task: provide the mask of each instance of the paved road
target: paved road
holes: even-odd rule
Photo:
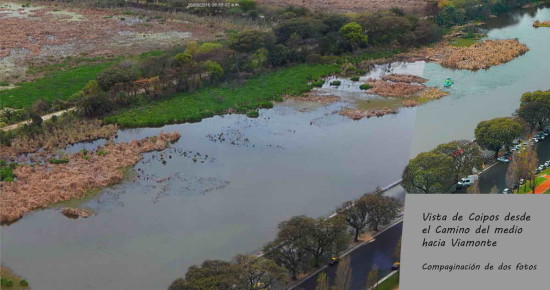
[[[486,193],[495,192],[502,193],[506,187],[506,172],[508,168],[508,164],[503,163],[499,163],[486,171],[480,176],[480,189],[482,193]],[[539,165],[550,159],[550,138],[547,138],[541,142],[537,144],[537,149],[539,161]]]
[[[373,265],[377,266],[379,270],[379,279],[390,273],[392,264],[395,262],[395,250],[398,242],[402,234],[402,222],[400,222],[377,236],[374,241],[364,245],[356,249],[350,253],[352,274],[352,280],[350,289],[365,289],[367,276],[371,270]],[[316,281],[319,273],[311,277],[292,289],[297,290],[314,290],[316,286]],[[336,269],[334,265],[323,270],[328,276],[330,281],[334,281]]]

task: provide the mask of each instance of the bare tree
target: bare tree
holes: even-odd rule
[[[339,263],[336,271],[335,284],[332,288],[334,290],[346,290],[350,289],[351,280],[352,274],[352,270],[350,266],[350,257],[346,255]]]
[[[375,265],[372,270],[368,273],[366,288],[366,290],[376,289],[376,288],[378,285],[378,269]]]
[[[328,278],[325,272],[321,272],[318,277],[317,280],[316,290],[330,290]]]
[[[526,190],[528,185],[532,188],[534,193],[535,177],[535,169],[537,166],[539,161],[536,152],[529,145],[526,151],[516,154],[509,166],[506,175],[506,182],[509,187],[511,187],[520,179],[526,180],[524,186],[524,190]]]

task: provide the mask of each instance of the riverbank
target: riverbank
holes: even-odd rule
[[[14,273],[11,269],[7,267],[2,265],[1,267],[0,265],[1,288],[6,289],[6,288],[14,290],[18,290],[29,289],[29,283],[23,278]]]
[[[16,177],[15,181],[0,183],[1,194],[0,199],[0,223],[10,223],[20,218],[25,214],[33,210],[46,207],[53,203],[81,197],[88,191],[97,188],[104,187],[118,183],[123,179],[124,173],[121,169],[135,165],[141,158],[141,154],[146,152],[163,150],[180,137],[179,133],[175,132],[170,134],[161,133],[159,136],[147,138],[142,140],[116,144],[112,143],[106,145],[93,152],[84,151],[55,159],[50,159],[49,163],[38,165],[21,165],[13,170]]]

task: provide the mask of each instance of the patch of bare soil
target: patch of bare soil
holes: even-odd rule
[[[456,47],[443,44],[425,50],[426,59],[440,64],[445,67],[473,70],[486,69],[490,67],[508,62],[521,55],[527,52],[529,49],[526,45],[521,43],[516,39],[509,39],[507,40],[485,40],[467,47]]]
[[[390,114],[395,114],[399,111],[398,110],[394,108],[384,107],[386,108],[374,109],[365,110],[361,109],[345,109],[339,112],[340,115],[345,116],[353,120],[359,120],[363,118],[380,117]]]
[[[12,222],[20,218],[25,214],[35,209],[47,207],[49,204],[82,197],[87,191],[119,183],[123,179],[124,175],[122,168],[133,166],[142,158],[142,153],[153,151],[165,150],[170,144],[180,138],[180,133],[174,132],[172,133],[162,133],[158,136],[124,143],[115,144],[111,142],[94,152],[72,154],[68,156],[68,163],[64,164],[24,165],[15,169],[16,181],[10,182],[0,182],[0,222],[5,223]]]
[[[291,98],[298,101],[311,102],[322,104],[329,104],[334,103],[340,100],[341,98],[337,96],[329,95],[320,95],[313,91],[312,91],[299,96],[288,96],[285,98]]]
[[[381,78],[382,80],[387,81],[395,82],[410,83],[420,83],[418,84],[424,83],[428,81],[429,80],[418,76],[406,74],[389,74],[391,75],[386,75]]]
[[[533,23],[533,27],[537,28],[540,27],[550,27],[550,21],[542,21],[542,22],[537,20]]]

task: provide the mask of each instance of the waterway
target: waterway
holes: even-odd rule
[[[276,105],[273,109],[260,111],[260,117],[254,120],[241,115],[216,116],[197,123],[119,131],[118,141],[124,141],[153,135],[163,131],[179,131],[183,137],[164,152],[147,153],[127,182],[107,189],[79,203],[83,206],[95,210],[98,215],[85,219],[69,219],[60,214],[58,209],[47,209],[31,213],[19,221],[1,229],[1,258],[3,263],[28,279],[34,289],[165,289],[175,278],[183,276],[188,266],[209,259],[228,259],[238,253],[253,253],[274,237],[278,223],[295,215],[323,216],[329,213],[341,203],[398,180],[409,159],[419,152],[430,150],[439,144],[458,139],[472,139],[475,126],[482,120],[511,115],[518,106],[522,92],[550,89],[550,63],[547,56],[550,43],[550,29],[531,27],[533,20],[550,20],[550,8],[532,8],[517,11],[490,21],[486,26],[489,38],[516,38],[529,46],[530,52],[506,64],[475,72],[447,69],[432,63],[405,63],[380,66],[363,79],[382,73],[400,72],[416,74],[430,79],[428,85],[440,86],[445,77],[452,77],[455,81],[449,96],[416,108],[400,109],[399,114],[353,121],[336,113],[350,104],[350,98],[367,98],[351,83],[343,83],[338,93],[343,101],[325,106],[289,101]]]

